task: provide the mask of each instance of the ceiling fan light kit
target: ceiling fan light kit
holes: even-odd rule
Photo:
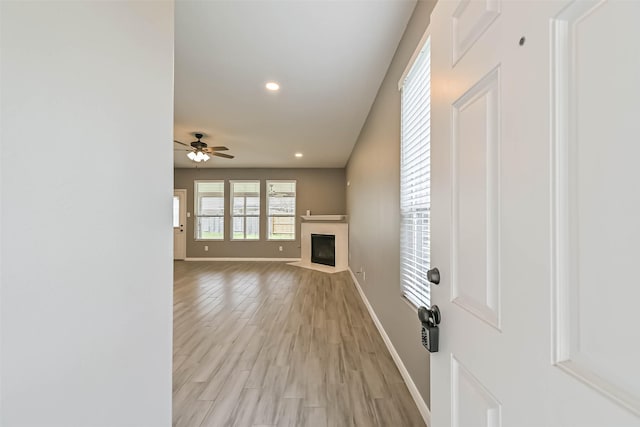
[[[187,157],[193,161],[198,162],[205,161],[205,162],[209,160],[210,156],[207,154],[200,151],[194,152],[192,151],[187,154]]]
[[[210,154],[214,156],[231,159],[235,158],[234,156],[218,152],[220,151],[225,151],[229,148],[222,146],[214,147],[210,147],[200,139],[205,135],[201,133],[193,133],[197,140],[192,142],[188,145],[176,140],[173,141],[175,142],[189,148],[187,155],[188,158],[194,162],[198,163],[207,161],[211,158]]]

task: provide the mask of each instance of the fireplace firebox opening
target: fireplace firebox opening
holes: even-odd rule
[[[311,234],[311,262],[335,267],[335,235],[317,234]]]

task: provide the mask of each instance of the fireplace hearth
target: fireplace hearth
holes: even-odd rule
[[[321,234],[311,234],[311,262],[313,263],[326,265],[335,267],[336,264],[335,259],[335,235]]]

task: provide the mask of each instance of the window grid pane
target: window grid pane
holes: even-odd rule
[[[198,239],[203,240],[224,240],[224,217],[197,217],[196,228],[198,231]]]
[[[430,98],[430,43],[428,39],[411,68],[402,86],[401,117],[401,185],[400,199],[401,221],[401,244],[400,279],[403,295],[415,306],[430,306],[430,288],[426,278],[430,263]]]
[[[258,216],[245,216],[245,233],[246,231],[245,238],[247,240],[259,240],[259,224],[260,220]]]
[[[269,225],[269,239],[276,240],[295,240],[295,217],[289,217],[271,216],[268,221]]]

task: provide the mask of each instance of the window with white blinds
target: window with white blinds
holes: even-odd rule
[[[266,181],[267,195],[267,236],[268,240],[296,240],[296,180],[291,181]]]
[[[224,187],[224,181],[195,181],[195,236],[196,240],[224,240],[224,206],[225,202]]]
[[[230,195],[231,199],[230,203],[231,223],[231,240],[259,240],[260,234],[260,181],[230,181]]]
[[[427,39],[401,84],[401,189],[400,193],[401,215],[401,249],[400,262],[401,286],[404,297],[416,306],[430,306],[430,291],[427,277],[430,261],[430,233],[429,229],[430,215],[430,43]]]

